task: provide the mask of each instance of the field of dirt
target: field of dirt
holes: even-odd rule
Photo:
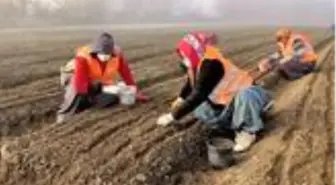
[[[124,50],[139,85],[152,98],[149,103],[128,107],[118,106],[108,109],[92,109],[75,116],[65,124],[60,125],[54,124],[55,114],[62,97],[62,92],[59,86],[59,68],[67,60],[71,58],[76,47],[89,42],[98,34],[99,30],[70,30],[18,32],[0,32],[0,116],[1,157],[0,162],[0,184],[9,185],[137,185],[230,185],[330,185],[334,183],[334,38],[323,29],[301,28],[301,30],[309,34],[320,55],[319,66],[316,72],[296,81],[291,82],[280,80],[269,89],[276,101],[275,106],[267,120],[267,129],[260,140],[247,152],[239,156],[239,163],[232,167],[224,170],[213,170],[207,163],[204,143],[207,131],[203,125],[189,118],[182,121],[179,127],[160,128],[155,124],[156,118],[167,110],[171,101],[175,98],[184,82],[184,76],[178,71],[177,58],[174,54],[175,43],[186,32],[182,30],[136,30],[115,32],[117,42]],[[265,29],[261,29],[213,30],[220,35],[220,42],[225,54],[239,66],[246,69],[252,68],[261,59],[274,51],[274,29]]]

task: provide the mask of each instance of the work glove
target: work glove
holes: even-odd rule
[[[176,110],[177,109],[184,103],[184,99],[180,97],[177,98],[172,102],[171,107],[170,107],[172,111]]]
[[[157,125],[163,126],[167,126],[174,123],[175,121],[175,119],[171,113],[167,113],[162,115],[158,118],[157,123]]]

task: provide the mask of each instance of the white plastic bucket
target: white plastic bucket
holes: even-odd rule
[[[123,86],[125,87],[121,87],[119,95],[120,95],[120,103],[124,105],[132,105],[136,103],[136,87],[134,86]]]

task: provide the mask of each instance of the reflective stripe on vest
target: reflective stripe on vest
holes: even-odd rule
[[[106,62],[106,65],[104,71],[102,71],[102,68],[100,63],[97,59],[93,58],[90,54],[91,50],[89,46],[85,46],[83,47],[78,49],[77,52],[77,56],[81,56],[86,58],[87,62],[89,77],[91,81],[99,81],[103,83],[105,85],[111,85],[115,83],[117,79],[120,62],[119,56],[114,57],[110,60]]]
[[[244,71],[240,69],[228,60],[224,58],[220,52],[220,50],[214,47],[208,46],[206,50],[205,54],[199,66],[201,66],[205,59],[210,59],[209,61],[216,59],[220,61],[225,72],[224,76],[223,77],[215,88],[210,95],[209,98],[211,101],[217,104],[227,105],[231,103],[232,100],[237,93],[239,91],[243,89],[247,88],[251,86],[253,82],[252,78],[247,71]]]
[[[282,52],[283,52],[284,56],[292,56],[294,53],[294,41],[298,39],[303,42],[304,46],[304,51],[301,57],[302,62],[314,62],[318,59],[318,55],[314,52],[314,49],[312,45],[307,39],[306,37],[300,34],[293,34],[290,38],[289,40],[283,48],[281,48]]]

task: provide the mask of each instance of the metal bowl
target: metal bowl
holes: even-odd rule
[[[208,160],[212,167],[216,169],[220,169],[227,168],[235,164],[235,159],[233,155],[232,148],[234,144],[232,140],[224,138],[214,137],[216,138],[209,138],[207,142],[206,143],[208,156]]]

